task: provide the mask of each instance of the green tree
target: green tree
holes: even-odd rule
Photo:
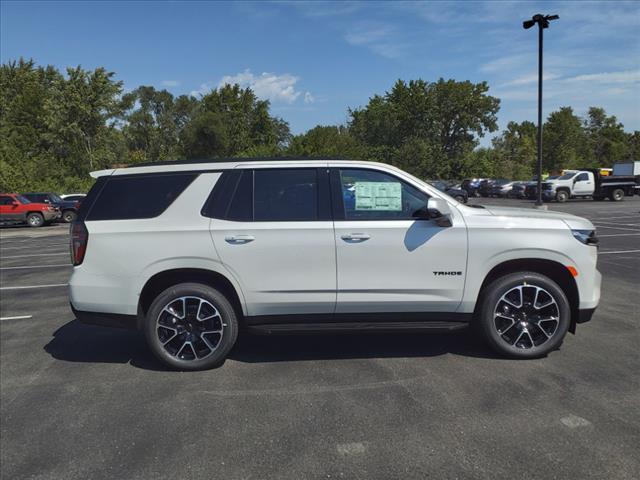
[[[588,116],[584,123],[585,128],[591,155],[589,159],[589,164],[596,167],[610,167],[615,163],[628,158],[630,147],[628,135],[624,131],[624,126],[618,122],[615,116],[608,116],[603,108],[591,107],[588,112]]]
[[[564,168],[577,168],[584,165],[589,152],[581,119],[574,114],[571,107],[563,107],[556,111],[551,113],[543,127],[543,170],[550,172],[558,172]]]
[[[499,99],[489,96],[486,82],[475,84],[469,81],[460,82],[442,79],[432,83],[421,80],[405,82],[399,79],[390,91],[383,96],[375,95],[364,108],[351,110],[349,126],[352,134],[357,140],[379,152],[384,151],[383,160],[404,166],[407,162],[406,153],[411,150],[424,152],[426,147],[435,161],[448,164],[435,170],[428,165],[433,165],[433,160],[425,160],[424,168],[411,163],[413,169],[432,172],[430,176],[434,176],[443,171],[449,171],[449,175],[456,176],[462,174],[465,156],[477,146],[477,138],[497,129],[497,113],[499,109]],[[390,158],[398,155],[399,150],[407,141],[413,145],[400,158]]]
[[[336,157],[344,157],[354,159],[364,158],[364,149],[350,133],[348,128],[344,126],[322,126],[318,125],[305,133],[293,137],[290,142],[286,151],[287,155],[296,156],[315,157],[319,156]]]
[[[492,140],[494,151],[495,171],[498,176],[515,179],[525,179],[531,177],[534,171],[537,150],[536,143],[536,126],[531,122],[525,121],[521,123],[513,122],[509,122],[506,129],[497,137]]]

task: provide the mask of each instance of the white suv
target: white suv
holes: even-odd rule
[[[74,269],[70,282],[70,300],[77,319],[88,323],[125,326],[142,330],[154,354],[168,366],[188,370],[208,368],[221,364],[233,346],[240,329],[265,333],[361,330],[456,330],[474,323],[492,348],[516,359],[539,357],[558,347],[567,331],[590,319],[599,301],[601,276],[597,270],[597,237],[590,221],[567,214],[527,209],[465,206],[430,185],[390,165],[358,161],[276,160],[233,160],[220,162],[173,162],[94,172],[97,181],[84,201],[73,229],[71,243]]]

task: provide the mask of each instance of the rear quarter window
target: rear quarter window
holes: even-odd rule
[[[81,209],[81,213],[86,213],[86,220],[92,221],[154,218],[162,214],[193,181],[199,175],[195,174],[156,174],[158,175],[116,176],[107,177],[102,183],[102,187],[96,184],[92,190],[99,189],[93,200],[89,198],[82,203]],[[87,197],[92,197],[92,191]],[[82,212],[84,207],[88,212]]]

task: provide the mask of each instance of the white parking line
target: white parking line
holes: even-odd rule
[[[64,284],[52,284],[44,285],[24,286],[2,287],[0,287],[0,290],[12,290],[33,289],[44,288],[59,287],[63,287],[68,286],[68,282]]]
[[[605,225],[620,226],[631,226],[635,227],[640,226],[640,223],[626,223],[608,222],[600,220],[596,220],[595,222]]]
[[[605,225],[601,225],[597,223],[594,222],[594,226],[595,226],[600,229],[612,229],[619,230],[636,232],[640,232],[640,229],[627,228],[623,227],[617,227]]]
[[[62,253],[39,254],[30,254],[26,255],[10,256],[5,256],[1,257],[4,259],[17,258],[38,257],[49,256],[61,255],[65,255],[70,256],[69,252],[64,252]]]
[[[640,236],[640,233],[621,233],[619,234],[614,234],[596,235],[600,238],[601,237],[608,237],[627,236]]]
[[[631,250],[611,251],[602,251],[598,252],[599,255],[612,254],[618,254],[631,253],[635,253],[640,252],[640,249],[636,250]]]
[[[16,316],[4,317],[0,317],[0,321],[11,320],[28,319],[32,318],[32,315],[24,315],[22,316]]]
[[[49,268],[59,267],[72,266],[72,264],[68,263],[66,264],[45,265],[31,266],[20,266],[4,267],[0,268],[0,270],[9,270],[28,269]]]
[[[5,247],[1,245],[0,246],[0,251],[10,250],[23,249],[27,249],[34,248],[34,246],[27,245],[23,246],[13,246]],[[64,246],[68,247],[70,243],[60,243],[58,244],[47,244],[40,247],[38,248],[47,248],[51,247]]]

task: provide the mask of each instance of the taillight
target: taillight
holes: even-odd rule
[[[70,240],[71,259],[74,266],[80,265],[83,261],[86,252],[89,234],[83,221],[72,222]]]

